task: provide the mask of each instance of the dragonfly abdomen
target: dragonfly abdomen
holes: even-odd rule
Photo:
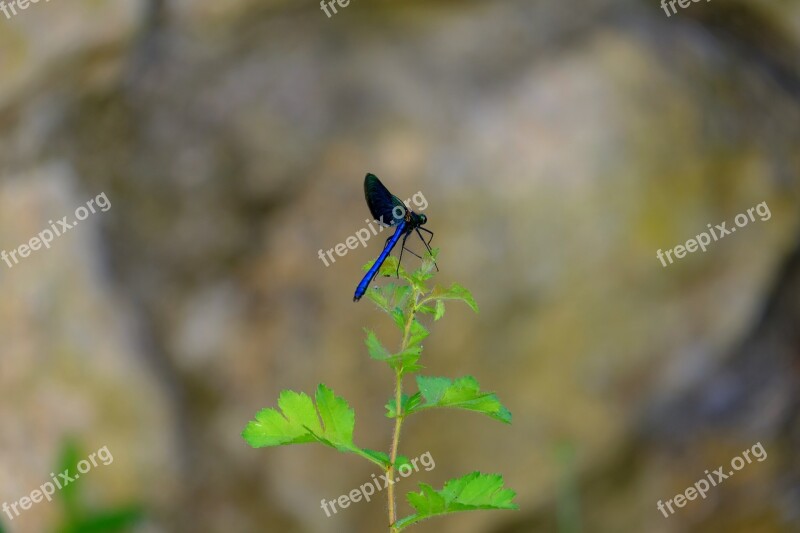
[[[367,272],[357,287],[355,292],[353,302],[358,301],[365,293],[369,285],[377,274],[380,268],[405,231],[406,227],[406,221],[401,221],[397,224],[395,232],[389,240],[387,244],[372,266]]]

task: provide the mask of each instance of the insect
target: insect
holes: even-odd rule
[[[356,288],[353,301],[357,301],[363,296],[382,265],[402,236],[401,250],[397,273],[399,277],[399,268],[407,238],[412,232],[416,232],[430,254],[430,246],[434,233],[422,226],[427,223],[427,217],[423,214],[417,214],[407,208],[401,200],[392,194],[388,190],[374,174],[368,173],[365,178],[364,185],[365,198],[373,218],[385,225],[396,227],[394,234],[388,238],[381,253]],[[423,231],[430,234],[430,239],[426,242],[420,231]],[[413,255],[420,257],[412,251],[408,250]]]

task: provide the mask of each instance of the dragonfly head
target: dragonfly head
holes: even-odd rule
[[[419,225],[423,225],[427,223],[427,219],[426,215],[422,214],[421,214],[419,215],[418,216],[418,223]]]

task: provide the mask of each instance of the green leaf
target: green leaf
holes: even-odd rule
[[[310,397],[303,393],[299,393],[289,390],[283,390],[279,396],[278,405],[283,413],[271,408],[262,409],[258,412],[254,421],[249,422],[242,435],[245,440],[253,447],[261,447],[314,442],[315,438],[311,431],[323,432],[316,410]]]
[[[366,329],[367,335],[365,342],[371,357],[376,360],[387,362],[392,368],[397,369],[402,368],[404,372],[416,371],[423,367],[416,365],[422,350],[422,346],[412,346],[401,352],[394,354],[390,353],[378,340],[373,331]]]
[[[140,522],[144,516],[143,511],[137,507],[131,507],[129,508],[122,508],[105,511],[93,512],[59,529],[59,533],[111,533],[129,531],[131,527]]]
[[[420,371],[423,367],[417,363],[421,353],[422,347],[417,345],[416,347],[412,347],[391,356],[385,360],[393,369],[398,370],[402,369],[403,373]]]
[[[418,345],[430,334],[428,330],[418,321],[416,319],[412,319],[412,320],[409,332],[409,339],[408,346],[414,346]]]
[[[288,390],[282,391],[279,397],[278,404],[280,411],[270,408],[263,409],[256,414],[255,420],[249,422],[242,434],[243,439],[254,448],[318,442],[334,448],[340,451],[355,453],[383,467],[387,466],[385,462],[376,458],[375,454],[357,447],[353,442],[353,434],[355,418],[354,412],[343,398],[337,396],[325,384],[320,384],[316,392],[316,408],[308,395]]]
[[[405,284],[389,283],[383,286],[374,285],[366,292],[366,296],[381,309],[390,314],[395,307],[404,307],[407,302],[408,296],[411,292],[411,287]]]
[[[394,277],[398,275],[398,258],[394,256],[389,255],[379,269],[378,275],[384,277]],[[399,272],[399,277],[408,281],[411,281],[408,272],[400,265]]]
[[[391,355],[389,351],[383,346],[377,338],[374,332],[364,327],[364,331],[368,334],[365,341],[366,345],[371,358],[382,361],[386,361]]]
[[[319,436],[338,449],[348,451],[354,448],[353,437],[355,418],[354,412],[343,398],[335,396],[332,390],[321,384],[317,390],[316,399],[317,407],[322,421],[323,431]]]
[[[418,392],[411,396],[403,394],[401,398],[401,413],[405,414],[409,412],[413,412],[421,402],[422,400],[421,394]],[[396,403],[394,398],[391,398],[386,405],[387,412],[386,417],[389,418],[394,418],[397,416],[396,409]]]
[[[437,321],[442,318],[445,312],[445,305],[443,301],[441,300],[437,300],[436,303],[435,311],[434,316],[434,320]]]
[[[399,307],[398,307],[391,311],[391,316],[394,321],[396,326],[402,331],[405,327],[406,319],[404,311]]]
[[[377,286],[372,286],[366,293],[366,297],[374,303],[381,309],[390,314],[392,308],[388,301],[383,289]]]
[[[446,289],[439,286],[435,286],[430,295],[425,298],[425,301],[436,300],[461,300],[471,307],[473,311],[478,312],[478,306],[469,290],[454,282],[450,287]]]
[[[374,459],[386,469],[387,469],[392,465],[390,456],[384,452],[365,449],[363,451],[368,455]],[[411,463],[408,457],[398,454],[394,466],[396,468]]]
[[[424,272],[429,273],[435,268],[435,261],[438,256],[440,249],[438,248],[433,248],[430,253],[423,254],[423,260],[419,270]]]
[[[401,468],[403,466],[408,465],[410,468],[412,465],[410,459],[407,457],[402,455],[398,455],[394,464],[394,468],[397,469]]]
[[[424,270],[425,269],[420,268],[413,273],[410,277],[410,281],[414,287],[419,293],[423,294],[428,292],[428,289],[425,283],[427,280],[433,277],[433,274]]]
[[[421,369],[423,367],[417,364],[421,354],[422,348],[420,345],[410,347],[403,351],[396,354],[389,358],[388,362],[393,369],[402,369],[404,373],[409,372],[415,372]]]
[[[422,305],[417,308],[417,311],[424,314],[428,314],[433,315],[435,312],[435,308],[428,305]]]
[[[420,483],[421,492],[411,492],[407,494],[407,500],[417,513],[396,521],[395,528],[401,530],[422,520],[437,516],[464,511],[501,509],[519,509],[513,502],[516,492],[503,487],[503,476],[476,472],[447,482],[442,490],[437,491],[427,484]]]
[[[416,372],[423,368],[422,366],[417,363],[421,354],[422,348],[420,345],[415,347],[409,348],[391,357],[388,362],[393,369],[397,370],[401,370],[405,373],[412,372]]]
[[[453,382],[449,378],[417,376],[416,378],[420,393],[426,403],[409,407],[407,414],[429,408],[459,408],[484,413],[490,417],[505,423],[511,423],[512,415],[500,402],[494,393],[481,392],[479,384],[474,377],[468,376],[457,379]]]
[[[387,468],[391,464],[389,455],[385,452],[372,450],[368,449],[363,449],[364,454],[369,457],[375,462],[383,465]]]
[[[387,294],[391,294],[391,304],[395,307],[403,307],[406,305],[408,297],[411,293],[411,287],[407,285],[397,285],[393,283],[387,285]]]

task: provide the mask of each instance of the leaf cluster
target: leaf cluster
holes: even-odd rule
[[[420,372],[423,367],[420,363],[424,342],[430,333],[418,318],[427,314],[437,321],[445,315],[446,302],[461,301],[478,313],[478,307],[471,293],[465,288],[455,283],[447,287],[436,285],[429,287],[438,250],[424,257],[420,268],[410,273],[400,266],[397,259],[390,256],[379,270],[379,276],[398,276],[404,283],[391,282],[381,287],[373,285],[366,293],[367,298],[388,315],[402,335],[399,348],[395,351],[388,349],[372,330],[365,329],[365,342],[370,358],[384,362],[396,373],[396,395],[386,403],[386,416],[401,424],[406,417],[432,408],[453,408],[481,413],[504,423],[511,423],[511,414],[493,393],[482,391],[477,380],[472,375],[454,379],[417,375],[415,379],[418,391],[410,395],[402,394],[403,376]],[[356,454],[380,466],[389,473],[409,460],[397,453],[395,441],[391,455],[357,446],[353,440],[355,413],[346,401],[322,383],[315,392],[316,405],[308,395],[287,390],[279,394],[278,409],[270,408],[262,409],[243,431],[243,438],[253,447],[276,446],[317,442],[343,452]],[[503,487],[503,478],[497,475],[474,472],[463,477],[450,480],[438,491],[426,484],[420,484],[421,492],[408,492],[407,499],[415,513],[397,520],[391,525],[391,532],[397,532],[427,518],[456,512],[485,509],[517,509],[513,501],[516,492]]]

